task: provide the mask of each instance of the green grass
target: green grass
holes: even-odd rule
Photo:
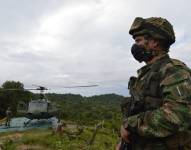
[[[4,143],[3,141],[2,147],[7,150],[16,150],[22,146],[22,145],[26,146],[37,146],[38,149],[39,145],[41,150],[45,149],[46,150],[113,150],[118,138],[117,135],[112,132],[112,130],[104,128],[100,129],[99,130],[96,135],[95,139],[92,145],[88,144],[92,136],[94,131],[93,127],[86,127],[81,135],[77,136],[70,140],[66,134],[61,135],[55,134],[52,133],[54,132],[50,129],[36,129],[20,132],[15,132],[5,133],[0,136],[0,138],[4,138]],[[20,137],[15,139],[14,140],[14,135],[18,135],[19,133]],[[7,139],[4,137],[8,137]],[[9,138],[12,137],[12,139]]]

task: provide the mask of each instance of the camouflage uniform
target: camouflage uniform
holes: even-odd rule
[[[172,59],[167,54],[163,54],[160,58],[153,63],[146,65],[138,70],[138,77],[134,79],[133,84],[130,85],[133,92],[131,92],[134,99],[135,100],[134,107],[137,110],[128,119],[128,130],[131,132],[133,149],[136,150],[172,150],[185,149],[191,150],[191,84],[191,71],[185,64],[178,60]]]
[[[6,124],[5,125],[9,127],[10,127],[11,116],[12,112],[11,111],[9,106],[6,112]]]

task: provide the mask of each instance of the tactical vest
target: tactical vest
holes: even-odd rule
[[[162,72],[161,68],[168,65],[168,64],[172,64],[175,67],[179,67],[184,69],[191,73],[191,71],[190,69],[186,67],[186,65],[178,60],[172,59],[170,59],[168,55],[166,55],[159,61],[151,66],[150,67],[149,69],[139,75],[138,78],[134,77],[130,77],[129,84],[129,88],[130,94],[133,98],[134,100],[133,109],[133,113],[131,114],[134,114],[147,111],[156,109],[162,106],[163,102],[163,98],[162,91],[160,85],[161,81],[163,80],[165,75]]]
[[[129,89],[131,97],[133,98],[132,115],[135,114],[142,112],[159,108],[162,104],[162,94],[159,85],[160,85],[161,77],[159,72],[157,71],[160,69],[161,65],[160,63],[155,66],[151,67],[149,71],[145,73],[142,73],[138,78],[134,77],[131,77],[129,81]]]
[[[137,114],[141,112],[150,111],[157,109],[163,105],[163,97],[161,89],[160,84],[164,77],[161,71],[161,68],[169,64],[170,63],[174,65],[172,66],[183,68],[191,73],[190,69],[187,68],[183,63],[179,61],[174,59],[170,59],[167,55],[159,61],[151,66],[148,70],[142,73],[137,77],[139,78],[133,77],[131,77],[129,83],[129,90],[132,97],[134,101],[132,108],[132,111],[131,115]],[[175,149],[181,145],[184,145],[191,141],[191,135],[190,131],[189,133],[185,132],[187,133],[179,133],[182,135],[178,135],[165,139],[168,146],[171,149],[175,148]],[[187,138],[187,140],[185,140],[185,139],[185,134]]]

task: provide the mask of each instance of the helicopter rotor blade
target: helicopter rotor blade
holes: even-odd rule
[[[26,88],[25,90],[38,90],[36,89]]]
[[[44,89],[40,88],[35,88],[37,89],[25,89],[28,90],[51,90],[46,88],[45,89],[43,88]]]
[[[7,88],[0,88],[0,91],[24,91],[37,90],[42,92],[46,90],[51,90],[43,86],[37,85],[32,85],[38,87],[36,88],[27,88],[21,89],[13,88],[7,89],[9,88],[5,89]],[[81,85],[79,86],[64,86],[60,88],[84,88],[95,87],[99,85]]]
[[[24,91],[26,89],[8,89],[4,88],[6,89],[0,89],[0,91]]]
[[[81,88],[92,87],[99,86],[97,85],[83,85],[81,86],[65,86],[62,88]]]

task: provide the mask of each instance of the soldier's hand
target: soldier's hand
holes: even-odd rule
[[[125,142],[130,143],[130,138],[129,140],[130,133],[127,129],[126,130],[122,124],[120,132],[121,133],[121,137]]]
[[[116,145],[115,150],[120,150],[121,144],[121,142],[120,142]]]

